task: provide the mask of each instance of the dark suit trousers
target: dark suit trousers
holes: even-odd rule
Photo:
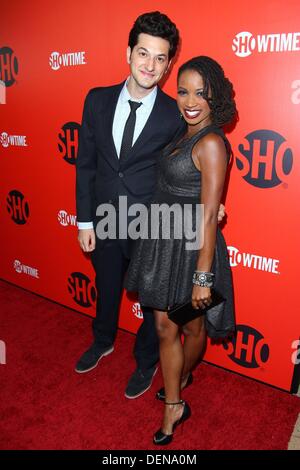
[[[93,321],[93,330],[95,341],[100,347],[108,347],[114,344],[117,331],[119,315],[119,308],[125,275],[129,262],[132,241],[128,240],[110,240],[98,241],[97,239],[96,248],[92,254],[92,260],[96,275],[97,300],[96,317]],[[146,370],[151,368],[159,361],[159,343],[155,328],[153,310],[145,308],[143,311],[143,321],[137,333],[134,349],[134,355],[139,369]]]

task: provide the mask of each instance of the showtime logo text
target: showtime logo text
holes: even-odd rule
[[[76,226],[76,222],[77,218],[76,215],[66,213],[68,212],[64,210],[60,210],[57,215],[58,222],[63,226]]]
[[[52,70],[56,71],[60,69],[62,67],[75,66],[82,65],[86,65],[85,52],[86,51],[81,51],[79,52],[70,52],[66,53],[52,52],[49,58],[49,64]]]
[[[23,147],[28,146],[26,140],[26,136],[18,135],[9,135],[8,133],[4,132],[3,131],[0,135],[0,142],[2,146],[6,148],[10,146],[19,146]]]
[[[22,274],[22,273],[38,279],[39,277],[39,272],[37,268],[34,268],[27,265],[22,264],[19,260],[15,260],[13,264],[14,268],[17,273]]]
[[[237,56],[242,58],[250,56],[256,49],[258,53],[288,52],[300,51],[300,32],[280,33],[274,33],[258,35],[256,37],[250,32],[245,31],[237,34],[233,40],[232,49]]]
[[[232,246],[227,247],[229,253],[230,263],[231,267],[235,267],[241,265],[246,268],[258,270],[268,272],[274,274],[281,274],[278,270],[279,260],[275,259],[248,253],[242,253],[236,248]]]

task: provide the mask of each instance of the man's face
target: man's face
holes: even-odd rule
[[[127,60],[130,66],[131,78],[140,89],[151,90],[156,85],[167,71],[169,67],[170,63],[168,58],[170,46],[169,42],[163,38],[155,37],[144,33],[140,33],[138,38],[138,42],[131,51],[130,47],[127,48]]]

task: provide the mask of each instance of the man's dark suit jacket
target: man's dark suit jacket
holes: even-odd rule
[[[124,83],[109,87],[101,87],[90,90],[86,98],[84,106],[82,124],[79,136],[79,143],[76,167],[76,184],[77,222],[96,221],[96,207],[102,203],[117,203],[119,196],[128,196],[128,205],[136,202],[145,203],[149,202],[154,192],[156,180],[156,161],[161,158],[163,148],[184,128],[175,100],[167,95],[158,88],[157,96],[151,113],[145,126],[128,155],[120,160],[117,155],[113,139],[112,130],[114,115],[119,95]]]

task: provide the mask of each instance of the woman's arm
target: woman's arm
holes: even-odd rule
[[[215,134],[209,134],[196,144],[193,150],[193,159],[196,166],[201,172],[201,202],[204,206],[204,236],[203,245],[199,253],[196,269],[198,271],[210,272],[214,256],[218,218],[218,213],[226,174],[227,164],[227,157],[225,145],[223,139],[219,136]],[[202,287],[195,285],[193,289],[192,300],[194,307],[202,307],[210,303],[211,299],[210,289],[206,287]]]

